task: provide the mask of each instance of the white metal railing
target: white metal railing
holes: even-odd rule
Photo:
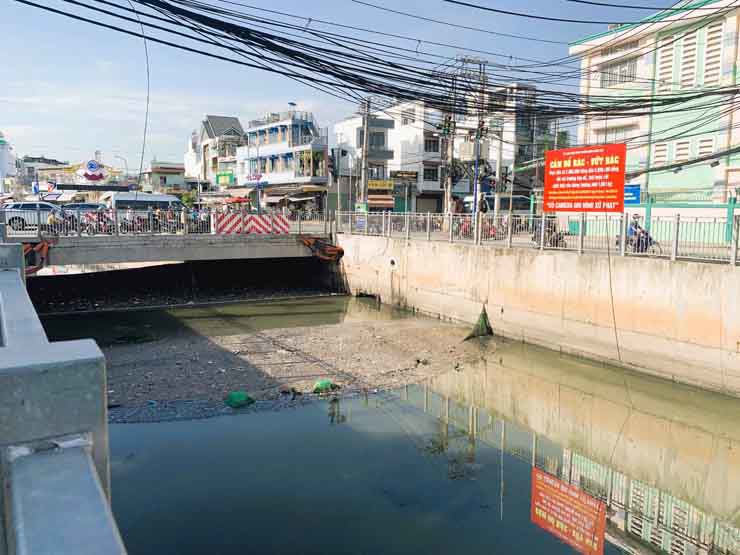
[[[284,214],[277,212],[265,212],[261,213],[239,210],[221,211],[188,209],[176,211],[170,210],[153,211],[131,210],[116,210],[30,211],[0,208],[0,216],[6,223],[5,229],[8,238],[22,240],[34,240],[53,237],[207,234],[328,234],[335,221],[324,213],[315,211],[302,213]],[[236,226],[222,225],[229,220],[239,220]]]
[[[656,257],[736,264],[738,256],[738,236],[740,232],[740,215],[733,219],[692,217],[653,217],[647,223],[626,214],[582,214],[560,215],[480,214],[477,223],[471,214],[413,213],[384,212],[380,213],[338,212],[335,216],[336,232],[382,236],[434,241],[459,242],[514,248],[532,248],[544,250],[560,250],[609,253],[614,255]]]

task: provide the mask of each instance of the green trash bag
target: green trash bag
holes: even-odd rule
[[[482,311],[476,323],[470,333],[465,338],[466,341],[473,338],[478,337],[489,336],[493,335],[493,331],[489,320],[485,306],[483,306]]]
[[[330,392],[334,390],[339,389],[339,386],[328,379],[323,379],[317,381],[314,386],[313,392],[317,394]]]
[[[225,404],[230,407],[236,409],[245,407],[250,405],[254,403],[254,399],[249,396],[246,391],[232,391],[226,396],[225,400]]]

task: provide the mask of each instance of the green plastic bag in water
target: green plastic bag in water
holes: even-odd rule
[[[323,379],[317,381],[314,386],[313,392],[318,394],[322,393],[326,393],[334,390],[339,389],[339,386],[335,384],[329,379]]]
[[[254,403],[254,399],[249,396],[246,391],[233,391],[228,394],[225,400],[225,404],[230,407],[236,409],[245,407],[250,405]]]

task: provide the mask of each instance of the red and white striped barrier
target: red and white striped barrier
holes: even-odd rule
[[[257,215],[234,213],[227,213],[225,214],[217,214],[215,218],[216,222],[215,228],[217,234],[289,234],[290,230],[290,225],[286,217],[281,215]]]

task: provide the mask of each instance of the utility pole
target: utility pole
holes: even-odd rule
[[[475,154],[474,192],[473,205],[473,212],[474,222],[478,223],[480,181],[479,180],[479,166],[481,139],[485,131],[485,123],[483,119],[484,113],[484,106],[485,66],[486,62],[481,60],[477,60],[479,67],[479,79],[480,95],[478,99],[478,125],[476,133]]]
[[[366,99],[363,104],[363,144],[362,155],[361,180],[359,196],[359,200],[361,203],[365,203],[367,198],[367,192],[369,168],[368,165],[369,135],[370,102],[370,100]]]
[[[451,212],[452,197],[454,186],[454,145],[456,126],[455,116],[456,102],[456,77],[452,75],[452,107],[448,115],[445,116],[445,120],[443,126],[443,134],[446,138],[448,151],[447,157],[448,163],[448,168],[445,187],[444,212],[446,213]]]

